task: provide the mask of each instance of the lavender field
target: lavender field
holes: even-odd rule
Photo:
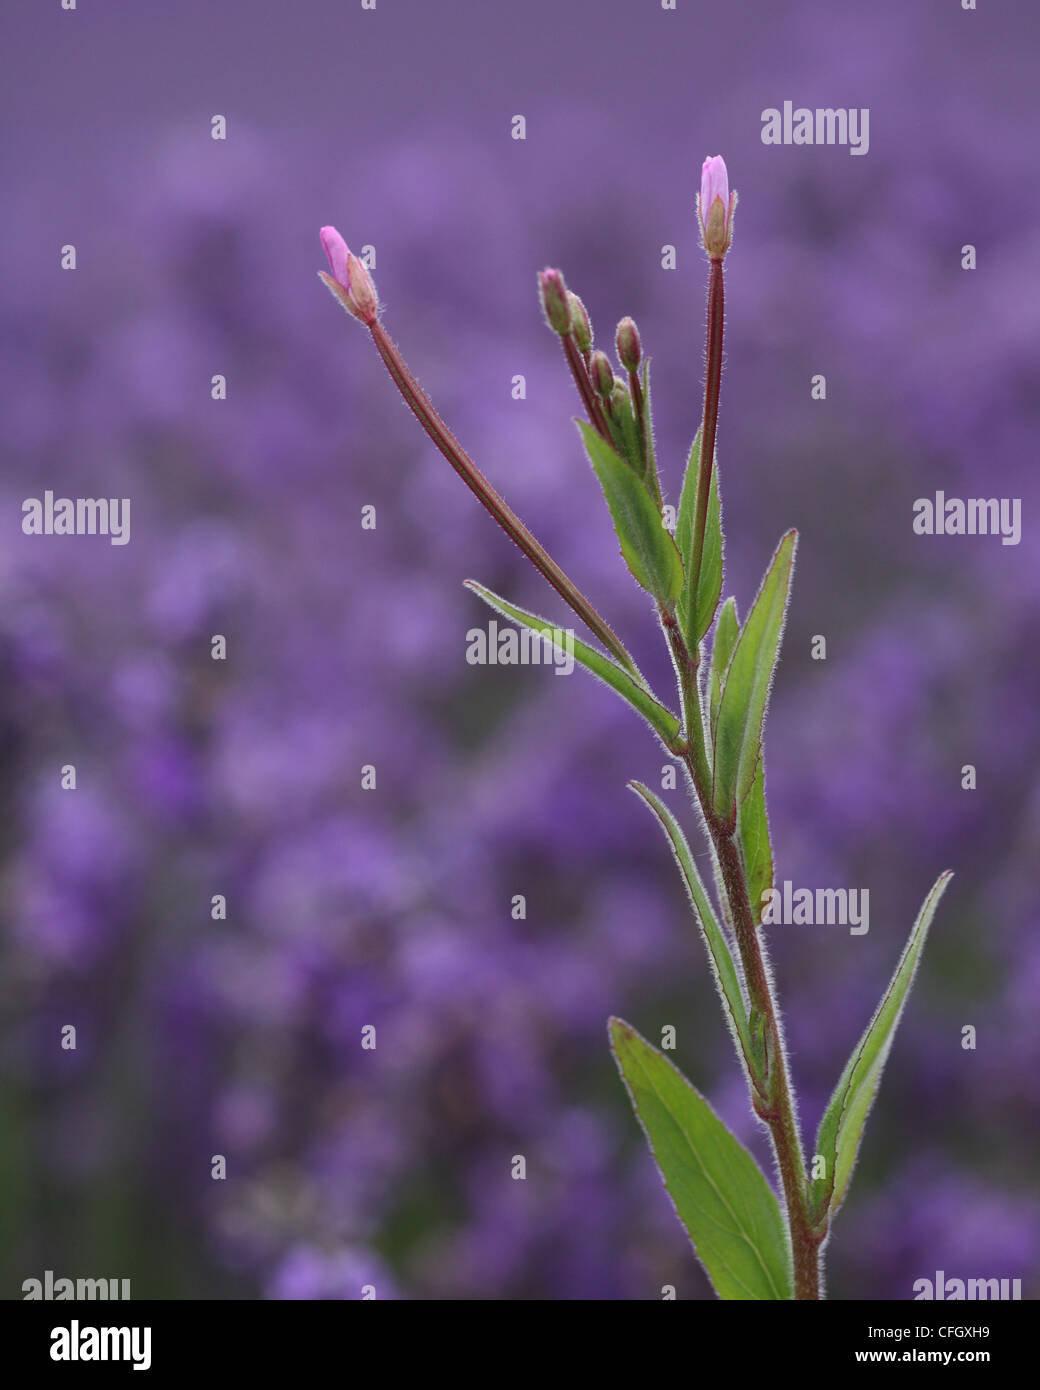
[[[572,420],[579,404],[538,302],[536,271],[559,265],[609,347],[618,318],[631,313],[652,359],[659,469],[673,503],[701,408],[705,271],[694,207],[703,156],[722,151],[741,199],[727,269],[726,364],[719,428],[729,584],[746,608],[781,531],[800,529],[798,571],[765,742],[778,881],[869,890],[870,927],[767,926],[805,1130],[811,1134],[937,874],[955,870],[894,1047],[849,1197],[828,1248],[829,1298],[905,1300],[934,1273],[1021,1279],[1023,1299],[1040,1296],[1040,930],[1040,471],[1040,187],[1035,176],[1037,9],[1023,0],[966,12],[953,0],[767,6],[582,0],[337,2],[42,6],[19,1],[2,18],[5,232],[0,274],[4,467],[0,470],[0,1186],[2,1298],[44,1272],[130,1279],[136,1298],[359,1299],[548,1300],[714,1298],[660,1184],[607,1049],[606,1018],[620,1014],[652,1039],[676,1026],[675,1060],[771,1173],[674,864],[626,781],[661,787],[665,757],[623,703],[586,675],[466,663],[466,632],[488,621],[467,577],[561,622],[566,610],[468,494],[401,404],[364,330],[344,318],[319,282],[322,224],[374,251],[386,326],[468,451],[621,634],[648,676],[666,690],[672,676],[645,600],[627,572]],[[870,109],[869,148],[762,143],[763,110],[795,106]],[[53,497],[129,499],[129,538],[25,533],[23,503]],[[914,502],[944,497],[1020,500],[1020,537],[916,534]],[[681,783],[662,794],[696,841],[697,822]]]

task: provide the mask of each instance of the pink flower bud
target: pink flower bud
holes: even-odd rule
[[[538,276],[542,303],[546,318],[551,328],[562,337],[571,332],[572,313],[562,273],[554,269],[547,269],[540,272]]]
[[[702,166],[701,187],[698,204],[698,211],[704,247],[711,258],[722,258],[728,250],[732,239],[732,218],[736,200],[736,192],[730,193],[727,168],[724,160],[720,155],[706,158]]]
[[[347,259],[350,254],[349,249],[339,232],[332,226],[321,227],[320,238],[331,268],[333,277],[343,288],[349,290]]]
[[[374,323],[378,317],[379,308],[377,292],[368,270],[360,260],[350,252],[346,243],[334,227],[326,226],[321,229],[320,237],[332,271],[332,276],[319,272],[320,277],[345,310],[354,317],[367,325]]]

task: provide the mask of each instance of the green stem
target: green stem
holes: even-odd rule
[[[793,1257],[796,1301],[820,1299],[820,1247],[824,1233],[814,1227],[809,1208],[807,1179],[779,1019],[764,953],[754,919],[743,861],[735,839],[735,827],[725,827],[715,815],[712,802],[712,782],[697,673],[698,661],[691,655],[676,625],[662,617],[679,677],[687,749],[684,759],[696,792],[721,873],[751,1008],[759,1011],[766,1020],[767,1057],[764,1075],[751,1075],[754,1108],[770,1130],[784,1192]]]
[[[725,832],[712,825],[709,830],[718,856],[751,1005],[765,1015],[768,1046],[768,1064],[765,1082],[769,1099],[767,1106],[755,1101],[755,1109],[770,1129],[784,1190],[793,1256],[796,1301],[820,1299],[820,1247],[822,1235],[814,1229],[809,1210],[806,1174],[780,1027],[764,956],[751,909],[745,873],[733,831]]]
[[[687,752],[686,756],[691,760],[691,773],[696,788],[707,788],[710,797],[712,775],[706,752],[698,674],[699,654],[691,654],[683,638],[675,616],[661,609],[660,618],[668,640],[678,682]]]

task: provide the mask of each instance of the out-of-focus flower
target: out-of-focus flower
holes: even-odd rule
[[[447,468],[427,467],[425,440],[394,402],[369,344],[338,350],[323,301],[301,290],[297,199],[270,197],[273,186],[329,195],[329,156],[309,136],[231,142],[210,170],[193,133],[158,138],[136,178],[121,147],[84,164],[98,196],[77,198],[77,227],[98,252],[77,296],[40,294],[40,207],[67,214],[65,181],[19,175],[3,267],[11,456],[0,485],[8,515],[38,489],[133,496],[142,542],[101,554],[88,539],[9,536],[0,550],[0,706],[2,987],[13,1025],[0,1072],[17,1114],[1,1160],[35,1195],[14,1208],[7,1283],[35,1268],[90,1269],[89,1222],[41,1222],[49,1191],[84,1214],[128,1171],[104,1226],[136,1233],[135,1295],[168,1296],[152,1272],[171,1250],[185,1251],[173,1288],[232,1296],[357,1298],[364,1283],[411,1298],[592,1297],[710,1297],[610,1068],[603,1020],[618,1010],[647,1032],[676,1023],[679,1064],[716,1103],[747,1109],[709,975],[674,868],[625,780],[660,776],[660,758],[622,702],[583,675],[466,665],[463,636],[474,612],[458,581],[471,572],[541,612],[553,602]],[[1030,1274],[1039,1249],[1024,1115],[1035,1115],[1037,926],[1031,846],[1040,832],[1035,776],[1039,549],[963,540],[965,564],[914,538],[881,478],[927,494],[932,459],[971,497],[984,458],[987,490],[1040,505],[1034,460],[1037,310],[1020,288],[1035,278],[1038,187],[1014,176],[1023,153],[992,103],[962,124],[944,55],[906,5],[898,23],[916,74],[891,100],[933,115],[883,166],[885,199],[905,210],[907,254],[893,271],[879,220],[863,216],[863,161],[804,158],[794,198],[790,160],[760,161],[754,197],[774,233],[744,260],[730,304],[730,355],[752,409],[723,409],[729,472],[726,585],[749,599],[777,527],[798,521],[815,538],[770,719],[768,788],[778,880],[869,886],[874,910],[868,936],[789,926],[771,935],[808,1137],[903,945],[925,866],[954,860],[962,889],[930,942],[851,1200],[830,1241],[835,1296],[909,1298],[914,1278],[936,1268]],[[588,122],[581,118],[526,171],[469,136],[470,116],[403,133],[375,126],[357,163],[410,350],[459,436],[482,449],[510,501],[638,640],[645,613],[598,507],[584,511],[556,354],[523,319],[523,277],[550,255],[579,267],[588,304],[652,325],[658,454],[673,491],[687,450],[690,322],[674,302],[699,284],[692,262],[660,275],[645,230],[672,219],[672,152],[633,129]],[[995,274],[935,274],[937,249],[953,243],[965,166],[1003,178],[1017,214],[980,202],[972,237],[998,250]],[[847,82],[878,61],[831,6],[818,49]],[[515,308],[531,339],[525,405],[509,401],[500,333]],[[822,340],[844,382],[841,412],[807,410],[803,382]],[[200,410],[192,384],[207,362],[235,362],[230,404]],[[480,252],[459,263],[459,208],[480,208]],[[928,1173],[908,1167],[908,1146],[942,1127]],[[651,640],[635,654],[662,691],[672,675]],[[798,660],[813,631],[841,633],[821,664]],[[583,184],[566,209],[541,195],[546,177],[572,188],[578,160]],[[508,1156],[537,1154],[538,1182],[512,1183]],[[444,322],[461,322],[457,362],[438,353]],[[220,1152],[235,1180],[211,1183],[203,1156]],[[979,1052],[960,1050],[961,1021],[979,1022]],[[366,503],[379,508],[379,531],[353,532]],[[979,791],[957,789],[966,759],[980,766]],[[56,770],[76,761],[80,789],[60,791]],[[683,79],[678,48],[651,80]],[[378,765],[378,793],[360,791],[359,767]],[[80,1026],[76,1053],[56,1046],[66,1023]],[[803,190],[829,215],[803,224]],[[749,75],[764,80],[771,58],[748,55]],[[527,921],[508,915],[516,892],[528,894]],[[668,802],[696,836],[681,789]],[[974,1149],[958,1139],[971,1130],[1000,1137]],[[228,635],[228,660],[210,659],[215,633]],[[716,35],[739,21],[717,6]]]

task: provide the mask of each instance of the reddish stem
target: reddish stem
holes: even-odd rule
[[[611,435],[598,399],[593,388],[583,359],[570,335],[565,335],[562,339],[565,355],[576,385],[592,425],[605,440],[612,442]]]
[[[397,388],[427,434],[486,509],[550,584],[617,660],[638,679],[642,681],[634,662],[610,627],[524,525],[471,459],[441,417],[409,369],[396,345],[377,319],[368,325],[377,348]]]
[[[711,257],[707,305],[706,358],[705,390],[701,437],[701,467],[699,473],[696,517],[691,558],[692,592],[696,594],[699,581],[713,465],[722,371],[724,308],[723,262],[721,257]]]

